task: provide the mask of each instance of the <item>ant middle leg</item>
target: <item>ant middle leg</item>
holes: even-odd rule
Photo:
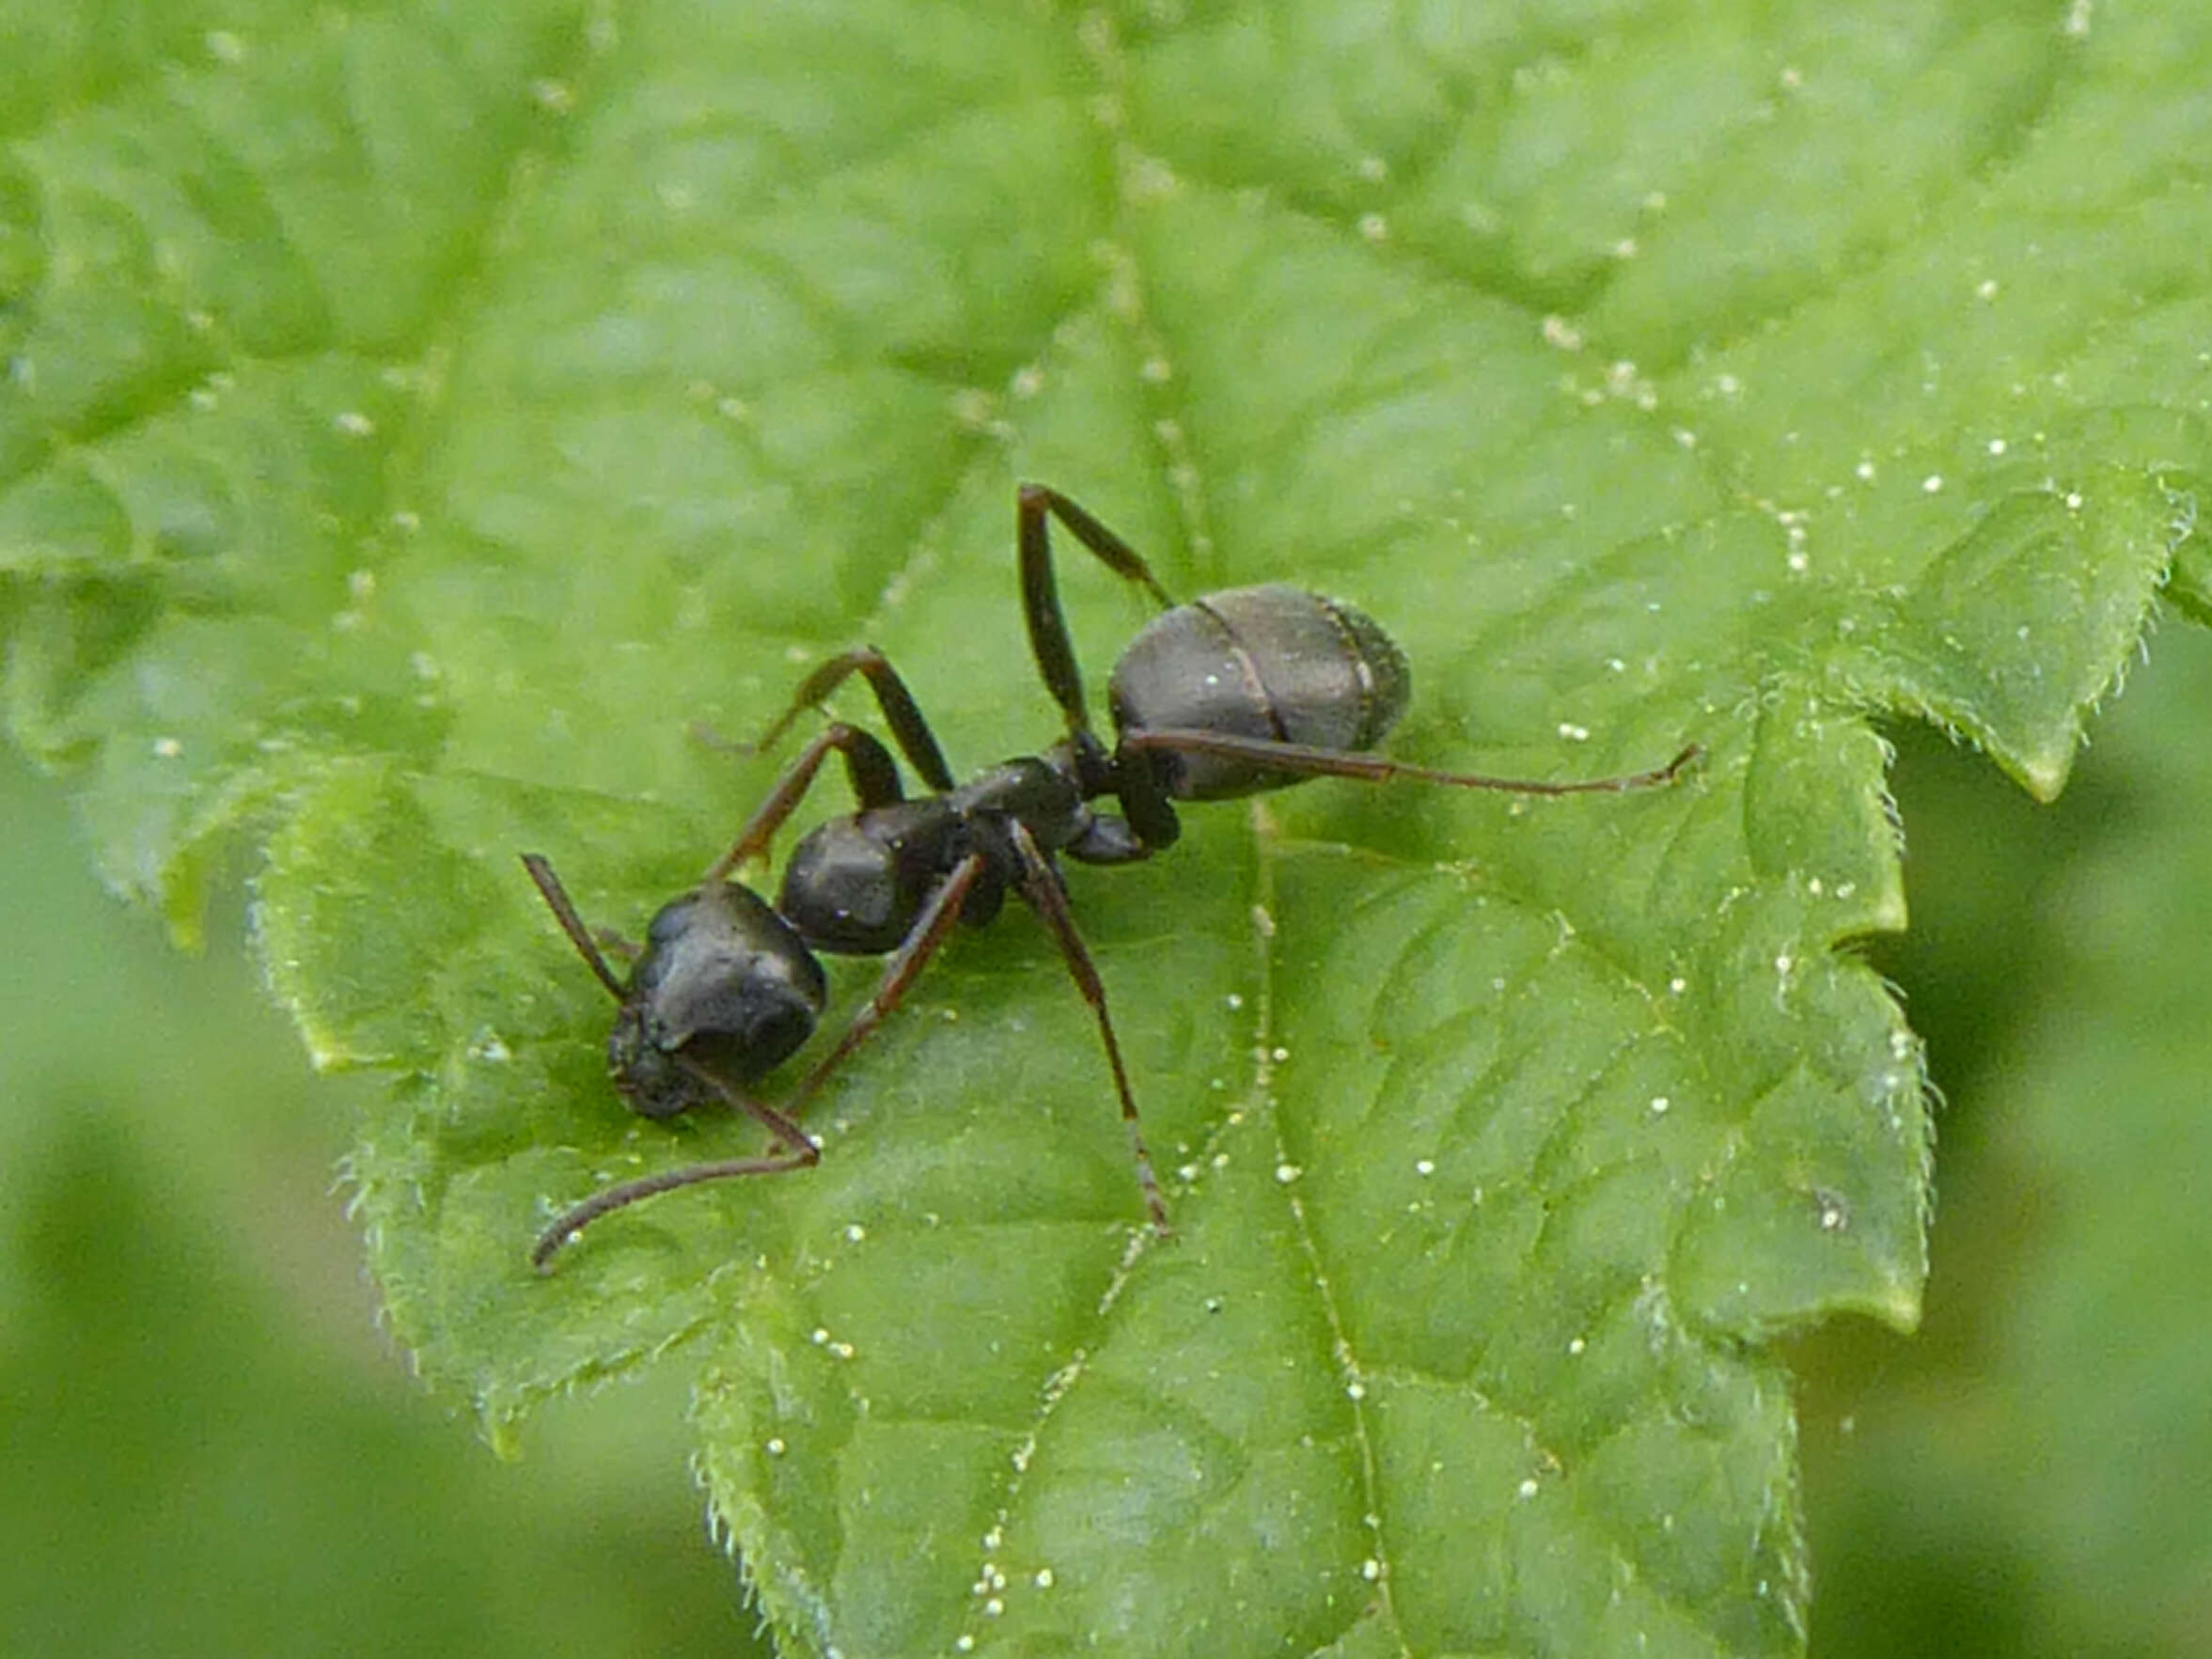
[[[1332,776],[1372,782],[1404,780],[1540,796],[1556,796],[1591,792],[1625,792],[1670,785],[1704,753],[1702,745],[1690,743],[1664,766],[1628,775],[1566,782],[1516,779],[1435,770],[1372,755],[1195,729],[1156,728],[1126,731],[1120,742],[1122,750],[1196,753],[1262,763],[1271,770],[1304,777]]]
[[[868,681],[890,732],[917,772],[933,791],[949,792],[955,788],[954,778],[931,728],[905,683],[886,656],[873,646],[865,645],[849,650],[817,666],[799,685],[790,707],[751,743],[739,745],[742,752],[758,754],[773,747],[805,711],[820,708],[844,681],[856,672]]]
[[[941,948],[960,917],[988,862],[982,852],[970,852],[933,893],[904,938],[887,961],[874,994],[854,1017],[831,1052],[814,1066],[785,1102],[784,1111],[795,1115],[898,1006],[919,974]]]
[[[831,751],[842,755],[853,791],[862,810],[899,804],[904,798],[894,759],[879,740],[861,728],[836,722],[813,738],[749,820],[731,847],[711,866],[702,880],[702,886],[729,878],[730,873],[765,850],[774,835],[801,805]]]
[[[1072,500],[1047,486],[1025,482],[1017,493],[1017,540],[1025,618],[1035,662],[1048,690],[1067,718],[1070,735],[1081,739],[1090,732],[1080,673],[1058,594],[1051,556],[1049,520],[1056,518],[1081,544],[1116,574],[1144,587],[1165,609],[1175,604],[1143,558],[1124,540]]]
[[[1049,926],[1072,978],[1095,1015],[1119,1097],[1122,1114],[1131,1137],[1140,1186],[1155,1233],[1165,1238],[1170,1230],[1167,1209],[1141,1129],[1137,1110],[1107,1006],[1104,986],[1077,928],[1058,871],[1043,854],[1028,827],[1017,819],[1012,821],[1010,833],[1023,868],[1021,891],[1025,900]]]

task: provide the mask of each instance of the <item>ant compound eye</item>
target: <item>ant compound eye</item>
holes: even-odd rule
[[[703,1021],[683,1046],[683,1058],[734,1081],[750,1081],[766,1072],[804,1044],[815,1030],[821,1005],[758,984],[736,989],[699,1012]]]

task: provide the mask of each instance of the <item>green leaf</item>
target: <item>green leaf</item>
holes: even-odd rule
[[[353,1168],[396,1328],[504,1441],[534,1401],[682,1348],[713,1495],[792,1651],[1793,1651],[1806,1596],[1787,1375],[1762,1340],[1840,1309],[1918,1319],[1930,1146],[1918,1044],[1850,941],[1905,921],[1875,714],[1924,713],[2048,797],[2169,574],[2187,603],[2204,431],[2208,25],[2165,16],[1888,6],[1389,13],[1362,8],[635,8],[508,4],[212,16],[169,8],[141,34],[43,25],[0,100],[13,142],[0,229],[0,557],[8,575],[8,718],[21,742],[79,772],[104,869],[190,929],[228,845],[253,837],[268,969],[321,1061],[391,1070]],[[1016,478],[1055,482],[1132,539],[1179,594],[1279,577],[1346,594],[1379,618],[1415,664],[1416,707],[1391,748],[1424,764],[1562,779],[1646,768],[1695,740],[1708,759],[1673,790],[1548,800],[1333,783],[1188,814],[1185,840],[1153,865],[1073,875],[1178,1229],[1151,1239],[1090,1018],[1035,925],[960,939],[818,1104],[819,1170],[666,1197],[598,1225],[541,1278],[525,1250],[552,1215],[610,1179],[760,1147],[747,1122],[639,1123],[604,1082],[606,1006],[514,861],[546,853],[592,922],[634,934],[723,847],[777,772],[701,739],[757,730],[811,662],[864,637],[889,652],[963,768],[1057,735],[1022,641],[1009,532]],[[1087,560],[1061,571],[1094,683],[1144,613]],[[873,978],[840,965],[833,1026]]]
[[[2212,1337],[2196,1312],[2212,1258],[2197,1192],[2212,1155],[2212,1121],[2202,1108],[2212,1032],[2202,1015],[2211,976],[2212,869],[2204,805],[2212,772],[2201,733],[2212,710],[2212,639],[2167,633],[2087,754],[2067,812],[2032,821],[1951,757],[1905,744],[1898,775],[1913,852],[1915,930],[1881,955],[1909,990],[1945,1094],[1940,1263],[1924,1337],[1906,1347],[1837,1330],[1810,1344],[1805,1460],[1820,1592],[1813,1645],[1842,1656],[1925,1651],[2032,1656],[2188,1651],[2212,1530],[2212,1496],[2190,1475],[2212,1451],[2199,1385],[2212,1360]]]

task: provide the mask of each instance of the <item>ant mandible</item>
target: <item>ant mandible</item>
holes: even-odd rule
[[[1010,759],[957,787],[929,725],[893,665],[872,647],[852,649],[817,667],[755,747],[767,748],[855,673],[867,681],[892,738],[932,793],[907,800],[891,753],[868,730],[834,721],[810,742],[699,884],[658,911],[626,984],[615,974],[544,857],[526,853],[524,863],[568,937],[619,1006],[607,1053],[615,1087],[640,1115],[662,1119],[719,1098],[751,1116],[775,1137],[765,1155],[698,1163],[609,1186],[563,1213],[537,1238],[530,1259],[541,1268],[586,1226],[608,1213],[677,1187],[814,1166],[821,1150],[795,1120],[802,1109],[895,1008],[958,923],[989,924],[1012,890],[1042,917],[1098,1024],[1152,1224],[1165,1235],[1169,1221],[1098,974],[1076,929],[1056,858],[1108,866],[1143,860],[1179,838],[1175,802],[1232,799],[1327,775],[1373,782],[1401,779],[1545,796],[1640,790],[1671,783],[1701,752],[1692,744],[1660,769],[1567,784],[1507,779],[1417,767],[1370,754],[1406,708],[1410,672],[1397,645],[1361,611],[1298,587],[1275,584],[1231,589],[1177,605],[1131,546],[1068,497],[1039,484],[1018,490],[1017,536],[1023,604],[1032,655],[1068,730],[1046,753]],[[1054,519],[1114,573],[1143,587],[1165,608],[1124,650],[1108,682],[1116,739],[1110,751],[1093,730],[1054,576],[1049,529]],[[826,980],[814,952],[889,957],[873,996],[779,1106],[756,1099],[747,1088],[808,1041],[825,1005]],[[767,848],[833,753],[840,756],[859,809],[816,825],[792,849],[774,908],[730,875]],[[1092,809],[1110,797],[1120,813]]]

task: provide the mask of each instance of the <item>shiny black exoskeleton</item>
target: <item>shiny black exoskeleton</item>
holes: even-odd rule
[[[748,888],[726,882],[689,892],[660,909],[649,924],[647,939],[609,1039],[609,1071],[635,1111],[649,1118],[668,1118],[705,1102],[715,1091],[700,1088],[699,1071],[738,1083],[753,1082],[801,1046],[813,1032],[826,999],[826,975],[796,931]]]
[[[1279,584],[1228,590],[1168,611],[1142,630],[1122,653],[1108,684],[1109,704],[1118,733],[1184,728],[1336,752],[1371,750],[1396,725],[1410,699],[1410,671],[1397,645],[1364,613],[1312,592]],[[1237,797],[1294,785],[1310,774],[1264,767],[1247,759],[1161,750],[1153,753],[1153,770],[1164,792],[1174,799],[1206,801]]]
[[[794,1120],[799,1110],[892,1009],[958,922],[988,924],[1012,890],[1043,917],[1094,1015],[1132,1139],[1141,1190],[1157,1230],[1168,1223],[1099,978],[1075,925],[1056,859],[1108,866],[1144,859],[1179,837],[1174,802],[1231,799],[1328,775],[1375,781],[1396,778],[1544,795],[1641,789],[1671,782],[1698,753],[1694,745],[1654,772],[1568,784],[1510,780],[1409,766],[1366,753],[1390,730],[1409,701],[1410,675],[1401,651],[1373,620],[1348,605],[1282,584],[1233,589],[1176,605],[1135,550],[1072,501],[1043,485],[1020,489],[1016,532],[1025,617],[1038,671],[1067,721],[1067,737],[1043,754],[1012,759],[959,786],[903,681],[873,647],[849,650],[813,671],[759,746],[768,746],[855,672],[867,680],[893,740],[933,792],[907,800],[891,753],[867,730],[836,721],[812,740],[701,884],[657,913],[628,985],[616,978],[543,858],[524,861],[568,935],[620,1006],[608,1054],[617,1087],[640,1114],[660,1118],[720,1098],[753,1115],[777,1139],[767,1155],[688,1166],[606,1188],[556,1220],[534,1246],[539,1265],[597,1216],[673,1187],[815,1164],[820,1150]],[[1143,587],[1167,608],[1122,652],[1108,687],[1116,735],[1111,750],[1094,733],[1055,583],[1048,529],[1055,520],[1114,572]],[[778,1109],[743,1088],[805,1043],[824,1006],[824,977],[811,952],[889,956],[875,994]],[[730,878],[790,820],[832,752],[841,756],[859,810],[819,823],[793,847],[774,908]]]

